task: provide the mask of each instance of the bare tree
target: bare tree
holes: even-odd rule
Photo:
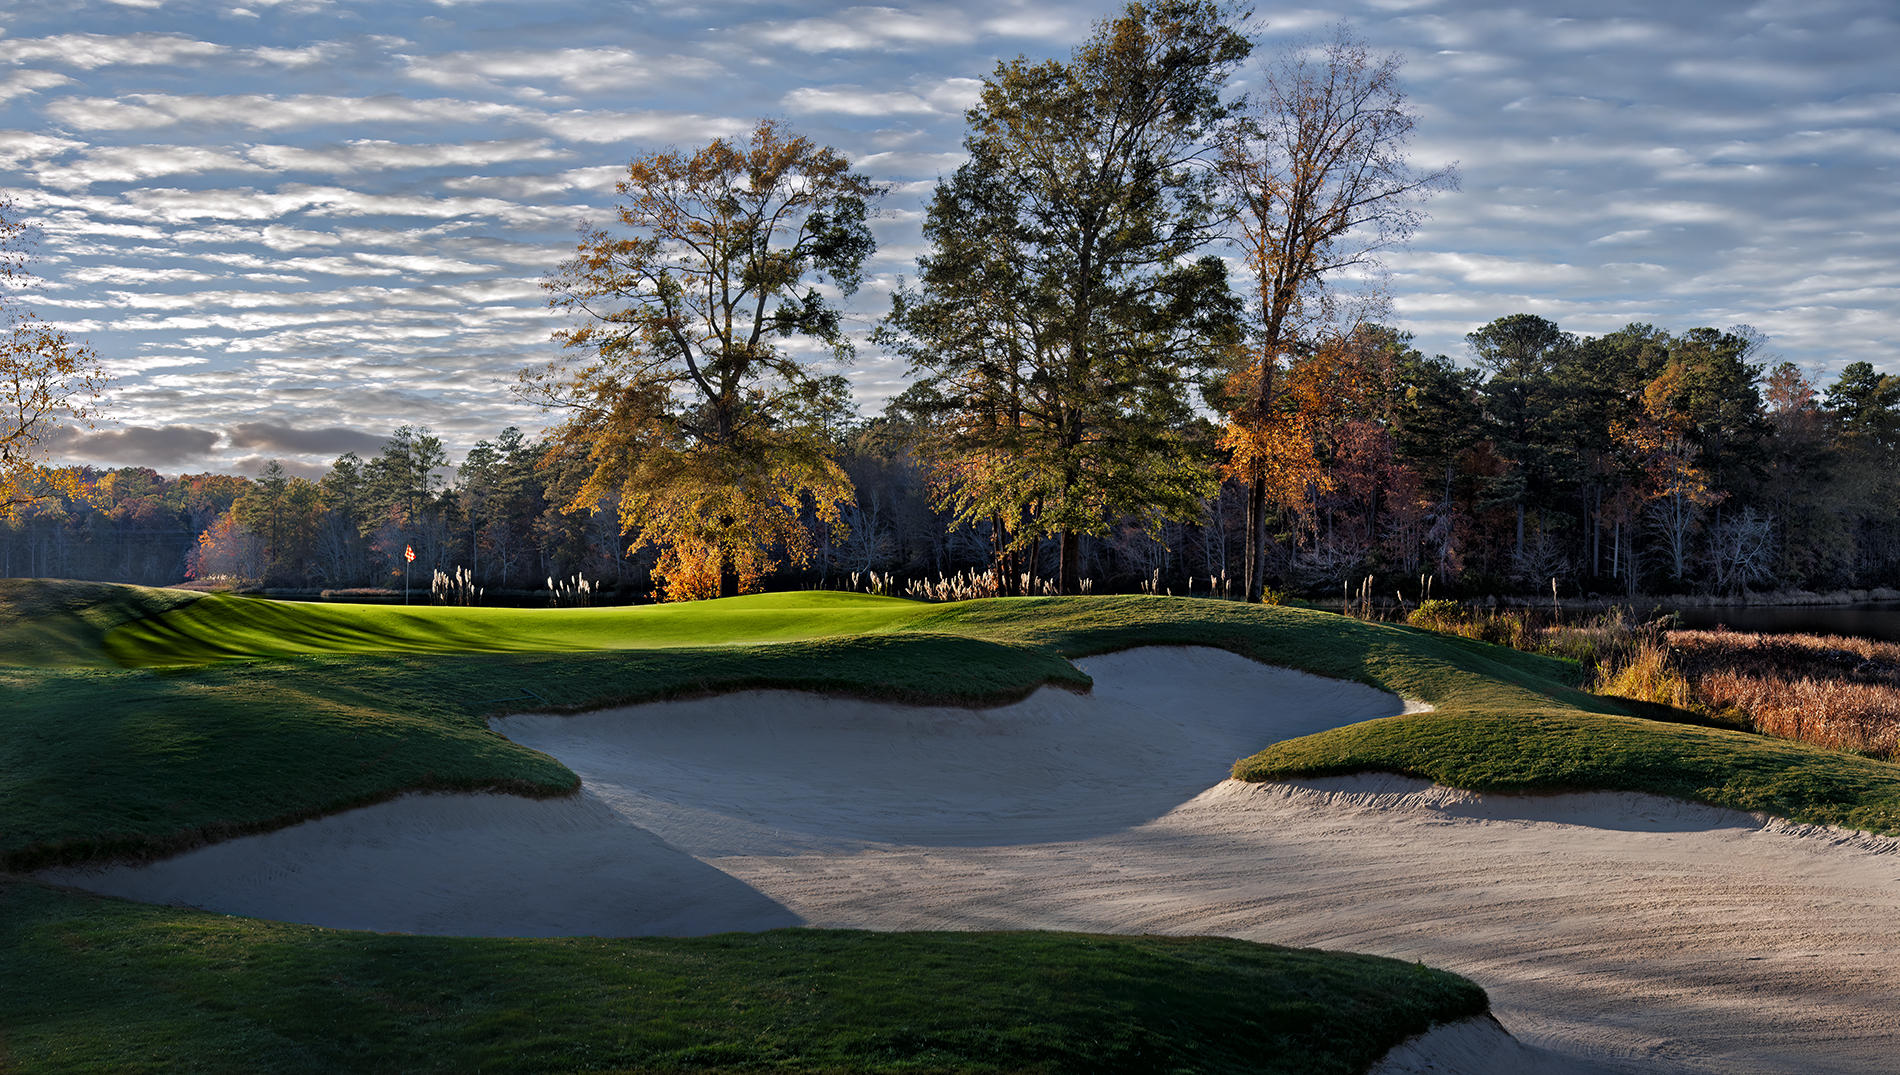
[[[1302,417],[1289,414],[1275,380],[1276,368],[1315,327],[1336,322],[1338,310],[1327,284],[1347,269],[1362,273],[1378,268],[1381,252],[1407,240],[1424,218],[1419,203],[1432,191],[1456,186],[1455,167],[1415,172],[1405,153],[1416,121],[1397,82],[1401,59],[1396,53],[1374,57],[1343,23],[1325,44],[1299,43],[1288,47],[1267,66],[1264,90],[1224,141],[1219,165],[1234,207],[1238,238],[1255,278],[1253,339],[1227,387],[1227,442],[1238,478],[1249,485],[1245,582],[1248,601],[1259,601],[1264,587],[1270,454],[1296,449],[1307,438],[1287,433]]]

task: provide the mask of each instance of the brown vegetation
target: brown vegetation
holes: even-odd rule
[[[1427,601],[1406,618],[1411,625],[1578,661],[1587,687],[1595,693],[1639,703],[1641,715],[1721,725],[1884,759],[1900,758],[1900,644],[1848,637],[1667,629],[1668,619],[1639,620],[1622,608],[1566,625],[1540,610],[1478,611],[1450,601]]]
[[[1667,637],[1671,651],[1691,685],[1695,702],[1711,710],[1743,713],[1757,732],[1891,760],[1900,750],[1900,644],[1837,636],[1751,634],[1727,631],[1671,631]]]

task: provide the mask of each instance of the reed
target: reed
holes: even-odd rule
[[[1748,634],[1736,631],[1671,631],[1668,640],[1691,683],[1696,700],[1708,710],[1740,713],[1761,733],[1884,759],[1900,755],[1900,644],[1837,636]]]

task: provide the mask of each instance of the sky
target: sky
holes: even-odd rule
[[[936,181],[960,164],[965,110],[999,60],[1065,58],[1119,4],[985,0],[857,6],[723,0],[8,0],[0,6],[0,189],[40,234],[35,311],[90,341],[112,375],[108,423],[58,439],[59,461],[254,474],[270,458],[312,476],[345,450],[369,456],[399,424],[431,428],[455,456],[512,424],[534,434],[552,420],[509,394],[516,370],[559,356],[541,279],[574,248],[579,225],[610,220],[614,183],[634,156],[742,134],[767,116],[840,151],[888,190],[873,222],[880,247],[847,311],[863,342],[846,372],[867,415],[906,385],[904,365],[867,340],[900,278],[914,274],[923,210]],[[1389,254],[1390,324],[1413,333],[1421,350],[1466,359],[1465,333],[1504,314],[1533,312],[1585,336],[1644,321],[1672,331],[1749,324],[1768,338],[1761,358],[1793,361],[1825,384],[1854,360],[1900,374],[1900,8],[1890,0],[1496,3],[1473,0],[1343,0],[1324,9],[1263,3],[1254,10],[1258,59],[1344,20],[1375,49],[1404,55],[1402,83],[1419,119],[1411,155],[1421,169],[1457,162],[1461,189],[1438,195],[1409,247]]]

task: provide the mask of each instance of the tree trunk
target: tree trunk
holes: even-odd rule
[[[1071,529],[1064,529],[1060,534],[1058,588],[1058,592],[1064,595],[1075,595],[1080,593],[1079,551],[1079,534]]]
[[[739,596],[739,580],[734,562],[730,552],[722,549],[720,556],[719,579],[719,595],[721,598]]]
[[[1010,594],[1010,557],[1007,551],[1001,512],[993,512],[990,520],[992,529],[991,533],[993,577],[998,596]]]
[[[1249,489],[1249,503],[1250,533],[1247,568],[1247,602],[1261,603],[1265,588],[1264,579],[1268,542],[1268,519],[1266,509],[1266,478],[1264,473],[1256,473]]]

